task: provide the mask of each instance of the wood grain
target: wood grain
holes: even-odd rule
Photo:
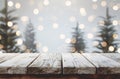
[[[61,75],[78,74],[78,75],[85,74],[120,74],[120,54],[118,53],[108,53],[104,54],[92,53],[85,53],[81,54],[77,53],[62,53],[62,55],[58,53],[32,53],[14,54],[5,53],[0,55],[0,73],[1,75],[6,74],[25,74],[23,75],[27,74],[44,75],[42,74],[50,75],[54,74],[55,75]]]
[[[62,53],[63,67],[63,74],[95,74],[96,69],[88,60],[78,53],[64,53],[63,55]]]
[[[20,54],[16,53],[11,53],[13,54],[9,53],[4,53],[0,54],[0,63],[1,63],[7,60],[11,59],[16,56]]]
[[[100,54],[110,58],[120,63],[120,53],[100,53]]]
[[[41,53],[39,57],[28,67],[28,74],[61,74],[61,54],[57,53]]]
[[[97,70],[96,73],[99,74],[116,74],[120,73],[120,63],[117,62],[111,59],[96,53],[84,53],[83,55],[92,63],[96,66]]]
[[[27,70],[27,66],[40,54],[29,54],[26,53],[22,54],[11,59],[0,64],[0,74],[26,74]]]

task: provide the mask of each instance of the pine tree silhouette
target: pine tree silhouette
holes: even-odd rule
[[[117,35],[115,28],[115,27],[112,23],[112,18],[114,17],[110,16],[109,12],[109,8],[107,6],[106,11],[106,16],[104,17],[100,17],[103,18],[103,26],[99,26],[100,30],[98,33],[97,37],[100,39],[95,40],[99,42],[99,44],[95,47],[98,49],[100,50],[96,52],[103,53],[115,53],[117,50],[118,45],[117,41],[114,36],[116,33]]]
[[[19,46],[17,45],[17,41],[16,40],[20,37],[16,35],[16,31],[13,27],[17,24],[16,22],[18,18],[19,17],[15,17],[10,14],[12,13],[16,10],[8,10],[7,0],[5,0],[5,7],[1,10],[0,11],[0,49],[5,51],[7,53],[16,53],[20,52]]]
[[[85,52],[85,46],[86,48],[83,37],[83,32],[81,32],[81,30],[79,28],[79,23],[77,23],[76,27],[72,29],[74,29],[74,33],[73,31],[72,34],[71,46],[70,46],[72,50],[72,53],[78,52],[79,53]]]
[[[33,53],[34,53],[38,52],[36,47],[35,40],[35,36],[33,24],[32,24],[30,20],[29,23],[26,28],[25,33],[25,38],[24,45],[25,45],[27,49],[26,48],[26,52]]]

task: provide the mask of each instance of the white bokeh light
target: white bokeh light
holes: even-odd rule
[[[118,5],[114,5],[112,8],[114,9],[112,10],[118,11],[116,10],[120,10],[119,9]]]
[[[13,26],[13,22],[9,21],[8,20],[7,24],[10,28],[11,27]]]
[[[22,16],[21,19],[22,22],[27,22],[29,19],[29,17],[27,16]]]
[[[101,41],[101,45],[104,47],[108,46],[107,45],[107,42],[103,41],[102,43]]]
[[[107,2],[104,0],[102,1],[101,2],[101,6],[104,7],[107,5]]]
[[[16,9],[20,9],[21,8],[21,4],[20,3],[16,3],[15,5]]]
[[[116,39],[118,38],[118,34],[113,34],[113,38]]]
[[[11,7],[14,5],[13,1],[8,1],[8,6]]]
[[[59,25],[58,23],[53,23],[53,28],[56,29],[60,26]]]
[[[35,15],[39,14],[39,10],[38,9],[34,9],[33,12]]]
[[[79,24],[79,28],[82,29],[86,28],[85,27],[85,25],[83,24]]]
[[[49,5],[49,0],[44,0],[43,3],[46,7],[47,6]]]
[[[19,36],[21,35],[21,32],[20,31],[16,31],[16,35]]]
[[[92,0],[93,2],[97,2],[99,0]]]
[[[27,24],[30,16],[31,19],[34,26],[35,24],[35,27],[38,33],[42,33],[43,37],[44,36],[44,32],[48,33],[51,31],[57,32],[57,34],[58,40],[59,42],[59,40],[65,43],[65,42],[69,44],[71,35],[69,36],[68,36],[72,31],[73,29],[70,28],[75,27],[75,24],[77,21],[80,22],[79,27],[80,30],[81,28],[83,32],[84,31],[86,36],[85,37],[87,38],[86,41],[90,42],[92,41],[89,39],[92,39],[94,40],[96,33],[100,30],[99,28],[105,27],[103,21],[101,21],[101,26],[98,26],[97,24],[99,19],[100,20],[102,19],[98,17],[101,16],[105,16],[106,7],[108,6],[109,7],[111,16],[116,16],[114,21],[112,18],[112,24],[115,25],[115,29],[117,30],[118,34],[113,34],[112,38],[118,39],[120,38],[119,35],[119,29],[120,22],[118,18],[119,18],[119,14],[116,12],[119,12],[120,8],[120,6],[117,0],[112,1],[112,0],[92,0],[87,2],[83,1],[66,0],[58,2],[50,0],[44,0],[38,1],[32,0],[26,1],[12,0],[8,0],[8,3],[9,9],[19,9],[14,13],[12,15],[17,14],[20,18],[21,21],[18,20],[18,27],[14,26],[14,22],[10,22],[6,24],[11,28],[14,28],[17,36],[20,36],[20,32],[16,30],[21,30],[21,36],[23,31],[22,29],[27,25],[23,25],[25,21]],[[43,5],[42,10],[40,9],[39,5]],[[30,5],[30,1],[33,1],[31,2],[35,4],[34,5]],[[95,33],[94,29],[96,30],[95,28],[97,28],[97,31]],[[38,34],[37,36],[37,40],[39,40]],[[41,40],[46,39],[41,37]],[[4,5],[2,4],[5,4],[1,2],[0,4]],[[56,46],[54,45],[50,45],[54,47]],[[33,17],[33,12],[35,15]],[[94,33],[92,34],[87,34],[89,33]],[[85,16],[86,17],[81,17],[81,16]],[[35,14],[38,14],[39,14],[39,16],[37,15]],[[35,10],[36,8],[36,11],[32,11]],[[103,11],[104,13],[100,12]],[[42,49],[41,47],[40,51]],[[26,5],[24,4],[27,3]],[[92,10],[95,9],[97,10]],[[89,23],[92,22],[94,23]],[[45,42],[44,40],[43,43]],[[63,15],[62,13],[63,11]],[[12,7],[13,6],[15,7]],[[56,8],[53,8],[54,7]],[[28,9],[29,8],[31,9]],[[114,12],[111,12],[112,11]],[[19,29],[16,29],[17,28]],[[94,43],[95,45],[95,42]],[[96,44],[97,46],[97,43]]]
[[[110,46],[109,49],[109,51],[113,52],[115,48],[112,46]]]
[[[113,20],[112,23],[112,24],[116,26],[117,24],[118,26],[118,21],[117,20]]]
[[[117,52],[120,53],[120,48],[118,48]]]
[[[80,8],[80,12],[81,16],[86,16],[87,14],[85,8]]]
[[[72,4],[70,0],[66,0],[65,3],[66,6],[71,6],[71,4]]]
[[[88,33],[87,36],[87,38],[91,39],[95,36],[91,33]]]
[[[22,45],[23,44],[23,40],[21,39],[17,39],[17,45]]]
[[[65,37],[65,34],[60,34],[60,39],[65,39],[66,35]]]

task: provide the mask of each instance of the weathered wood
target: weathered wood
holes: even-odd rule
[[[73,74],[80,74],[78,75],[85,74],[98,74],[96,75],[103,74],[120,74],[120,54],[118,53],[107,53],[103,54],[93,53],[86,53],[82,54],[76,53],[63,53],[61,58],[61,54],[55,53],[42,53],[38,54],[32,53],[16,54],[6,53],[0,55],[0,74],[34,74],[39,74],[37,75],[44,74],[48,75],[55,74],[61,74],[63,73],[64,75]]]
[[[120,53],[100,53],[100,54],[110,58],[120,63]]]
[[[120,63],[117,62],[111,59],[96,53],[84,53],[83,55],[92,63],[96,66],[97,70],[96,73],[99,74],[118,74],[119,73],[120,75]]]
[[[28,74],[60,74],[61,72],[61,54],[57,53],[41,53],[39,57],[28,67]]]
[[[20,54],[16,53],[11,53],[13,54],[9,53],[4,53],[0,54],[0,63],[1,63],[7,60],[11,59],[16,56]]]
[[[63,66],[63,74],[95,74],[96,68],[85,58],[80,54],[78,53],[64,53],[62,54]]]
[[[30,64],[31,64],[32,61],[37,57],[38,57],[38,54],[29,54],[25,53],[23,54],[22,54],[11,59],[0,64],[0,74],[26,74],[27,70],[27,66]]]

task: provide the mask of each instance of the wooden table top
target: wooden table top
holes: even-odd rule
[[[120,54],[118,53],[85,53],[81,54],[77,53],[43,53],[24,53],[20,54],[14,53],[2,53],[4,54],[0,54],[0,74],[59,74],[57,75],[66,74],[120,74]]]

